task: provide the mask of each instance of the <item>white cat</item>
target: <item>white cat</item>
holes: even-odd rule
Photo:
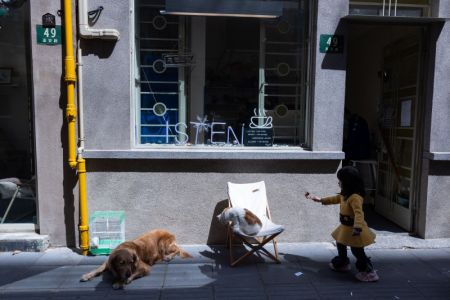
[[[230,208],[225,208],[221,214],[217,215],[218,220],[223,224],[228,224],[226,223],[231,222],[231,227],[232,225],[234,231],[239,230],[247,235],[255,235],[261,230],[262,224],[261,220],[254,214],[246,208],[236,207],[232,207]]]

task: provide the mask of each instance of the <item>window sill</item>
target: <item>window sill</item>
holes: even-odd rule
[[[275,159],[280,160],[339,160],[344,159],[345,155],[342,151],[308,151],[301,148],[267,149],[260,148],[244,149],[195,149],[169,148],[165,149],[161,148],[153,149],[145,148],[147,149],[119,150],[84,150],[83,157],[90,159],[206,159],[204,160],[231,159],[262,160],[271,160]]]
[[[450,161],[450,152],[427,152],[429,153],[424,153],[424,157],[430,160],[439,161]]]

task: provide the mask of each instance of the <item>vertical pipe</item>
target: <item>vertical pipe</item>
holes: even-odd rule
[[[88,214],[87,206],[86,187],[86,172],[85,161],[80,154],[77,161],[78,163],[79,190],[79,205],[80,223],[79,227],[80,239],[80,247],[83,255],[87,255],[89,248],[89,237]]]
[[[79,230],[80,234],[80,245],[83,255],[87,255],[89,247],[88,243],[89,239],[89,231],[87,216],[86,185],[86,174],[85,161],[80,155],[77,162],[76,157],[76,121],[77,113],[75,105],[75,84],[76,80],[75,63],[73,47],[72,14],[72,0],[64,0],[64,21],[65,43],[65,74],[64,78],[67,84],[67,99],[66,116],[68,124],[68,160],[70,167],[74,169],[77,168],[79,180],[79,192],[80,196],[79,200],[80,218]]]
[[[78,133],[79,148],[84,150],[84,143],[85,139],[84,132],[83,106],[84,104],[83,99],[83,85],[82,87],[83,79],[83,63],[80,42],[78,43],[77,56],[77,64],[78,86],[77,92],[78,100],[78,124],[79,128]]]
[[[75,83],[76,81],[75,64],[73,49],[72,28],[72,13],[71,0],[64,0],[64,21],[65,43],[65,76],[64,78],[67,84],[67,99],[66,116],[68,123],[68,161],[71,168],[76,168],[76,117],[77,115],[74,98],[75,94]]]

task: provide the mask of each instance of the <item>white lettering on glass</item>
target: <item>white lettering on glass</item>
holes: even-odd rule
[[[175,137],[176,142],[179,144],[184,144],[188,142],[189,137],[185,132],[186,128],[187,130],[187,125],[184,123],[183,123],[180,122],[175,125],[175,131],[181,138],[181,140],[179,140],[177,134]],[[184,131],[179,130],[179,127],[184,127]]]
[[[219,125],[223,126],[227,123],[221,122],[212,122],[211,125],[211,144],[217,145],[221,144],[225,144],[222,142],[215,142],[214,139],[214,135],[223,134],[225,134],[225,131],[214,131],[214,126]]]

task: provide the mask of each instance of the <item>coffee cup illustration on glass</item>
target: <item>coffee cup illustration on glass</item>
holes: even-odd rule
[[[250,118],[250,123],[249,127],[252,128],[271,128],[273,127],[272,122],[272,117],[270,116],[267,117],[264,109],[257,111],[255,107],[254,112],[254,116]]]

